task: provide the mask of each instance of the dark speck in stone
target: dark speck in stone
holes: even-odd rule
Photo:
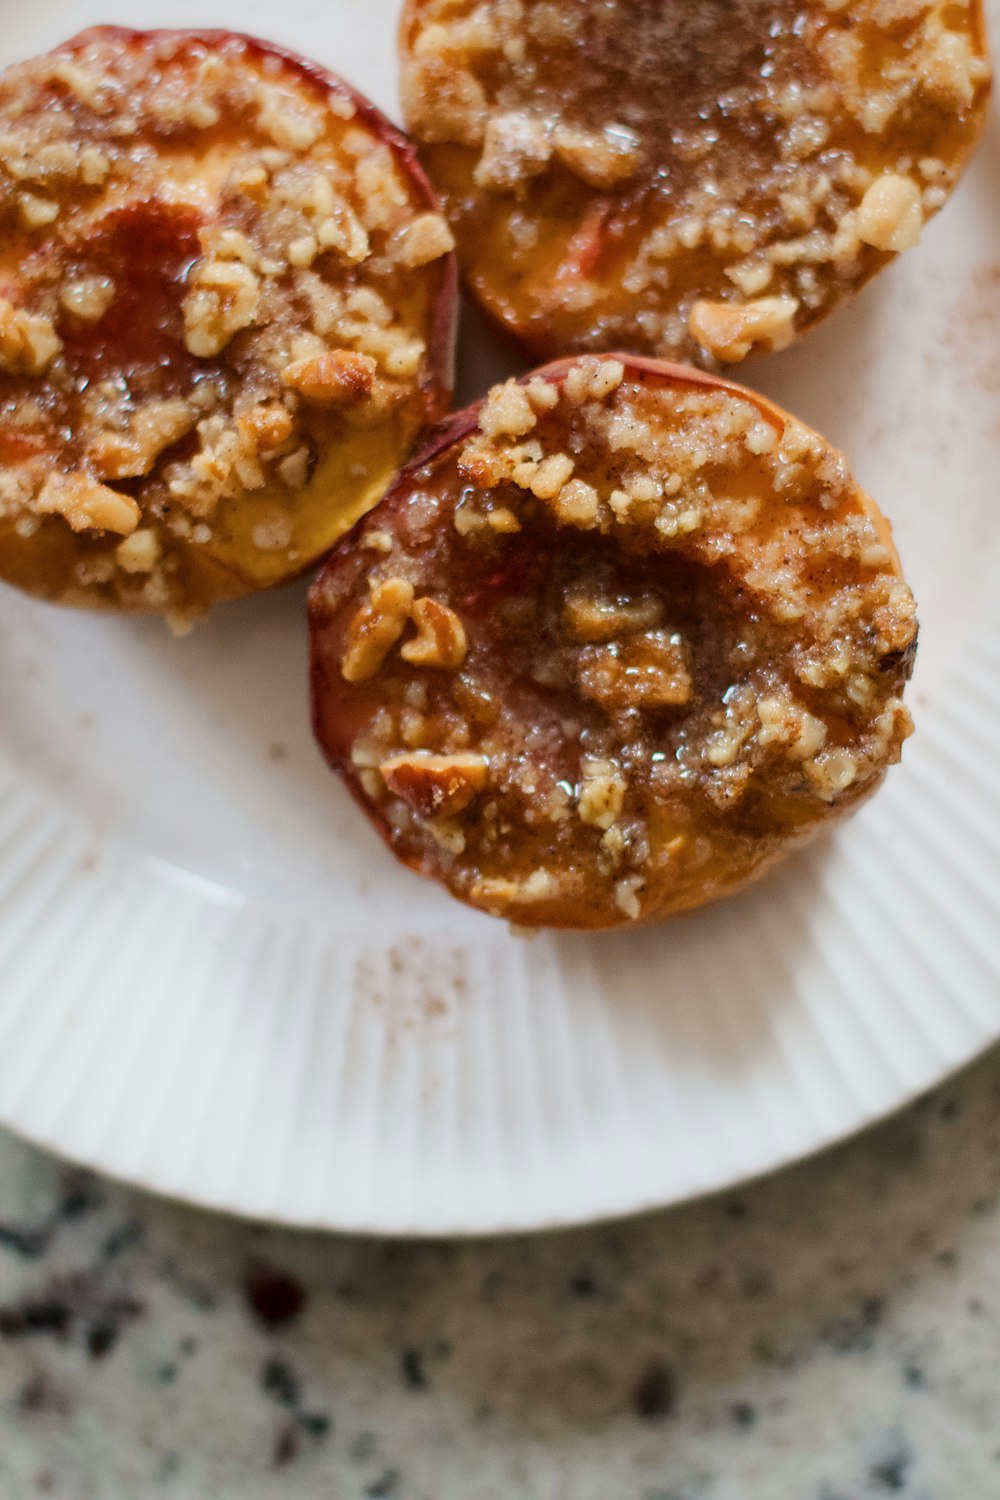
[[[189,1336],[181,1339],[178,1344],[178,1350],[181,1355],[185,1357],[191,1357],[198,1351],[198,1340]]]
[[[746,1430],[754,1426],[757,1420],[757,1412],[753,1405],[741,1402],[733,1404],[730,1410],[730,1415],[733,1425],[742,1430]]]
[[[495,1299],[503,1287],[503,1275],[498,1271],[490,1271],[483,1279],[481,1286],[481,1294],[483,1301],[488,1302]]]
[[[677,1396],[677,1382],[673,1370],[662,1362],[657,1361],[650,1364],[637,1381],[632,1391],[632,1409],[639,1418],[652,1421],[669,1417],[675,1409]]]
[[[282,1468],[293,1462],[299,1453],[300,1439],[298,1429],[293,1423],[287,1422],[277,1432],[274,1443],[272,1459],[274,1468]]]
[[[841,1353],[861,1352],[872,1347],[875,1330],[883,1317],[885,1305],[884,1298],[871,1296],[863,1301],[856,1317],[840,1319],[825,1326],[821,1335],[834,1350]]]
[[[285,1362],[275,1359],[265,1361],[260,1378],[261,1389],[279,1404],[291,1408],[296,1406],[300,1398],[301,1384],[298,1377]]]
[[[744,1274],[741,1284],[743,1295],[750,1299],[766,1296],[772,1287],[772,1281],[770,1275],[763,1268],[752,1268]]]
[[[376,1480],[365,1489],[364,1494],[367,1500],[389,1500],[398,1492],[400,1481],[400,1473],[394,1469],[388,1469]]]
[[[956,1118],[960,1115],[960,1106],[957,1100],[953,1097],[949,1097],[942,1102],[940,1110],[940,1117],[945,1120],[952,1120]]]
[[[69,1181],[57,1208],[58,1217],[67,1221],[75,1220],[99,1209],[103,1204],[104,1198],[96,1183],[87,1178],[77,1178]]]
[[[91,1358],[100,1359],[106,1356],[112,1349],[118,1338],[118,1329],[113,1321],[101,1320],[91,1325],[86,1334],[86,1347]]]
[[[597,1292],[597,1285],[592,1275],[588,1272],[581,1272],[571,1277],[568,1283],[568,1288],[571,1295],[578,1298],[589,1298],[595,1296]]]
[[[797,1355],[790,1351],[780,1351],[766,1335],[754,1339],[752,1346],[753,1355],[760,1363],[784,1370],[793,1369],[797,1362]]]
[[[47,1334],[63,1338],[68,1334],[71,1322],[71,1312],[69,1306],[61,1299],[39,1298],[0,1308],[0,1338],[10,1339]]]
[[[299,1424],[302,1430],[312,1437],[319,1438],[325,1437],[330,1431],[332,1425],[330,1417],[322,1413],[303,1413],[298,1417]]]
[[[23,1412],[30,1414],[58,1413],[64,1415],[69,1412],[69,1404],[65,1396],[56,1389],[47,1375],[39,1373],[21,1389],[17,1399],[18,1408]]]
[[[218,1305],[218,1295],[213,1287],[188,1273],[172,1260],[167,1258],[158,1265],[158,1274],[165,1280],[173,1284],[187,1303],[200,1311],[211,1311]]]
[[[869,1472],[869,1479],[872,1489],[879,1494],[889,1494],[900,1493],[906,1487],[908,1472],[913,1460],[913,1456],[908,1444],[901,1434],[894,1434],[884,1456],[872,1466]]]
[[[110,1260],[114,1259],[126,1251],[135,1247],[141,1243],[144,1233],[143,1225],[137,1220],[132,1220],[125,1223],[108,1235],[102,1248],[102,1254],[105,1260]]]
[[[0,1223],[0,1247],[24,1259],[36,1259],[43,1255],[51,1239],[51,1230],[47,1225],[32,1228],[10,1224]]]
[[[349,1453],[352,1462],[363,1464],[371,1462],[378,1452],[378,1441],[375,1435],[367,1431],[362,1431],[351,1443]]]
[[[981,1299],[977,1297],[971,1297],[967,1303],[967,1309],[970,1315],[976,1317],[981,1317],[985,1312],[985,1305]]]
[[[401,1368],[404,1381],[409,1388],[415,1390],[422,1390],[427,1388],[428,1382],[422,1356],[416,1348],[407,1348],[401,1352]]]
[[[936,1253],[935,1260],[940,1266],[951,1269],[957,1264],[957,1256],[955,1251],[951,1249],[944,1249]]]
[[[174,1361],[165,1361],[158,1368],[156,1374],[157,1381],[162,1385],[171,1385],[177,1382],[179,1371],[179,1367]]]
[[[742,1199],[735,1198],[729,1200],[725,1203],[724,1210],[727,1216],[732,1220],[741,1221],[745,1220],[748,1216],[748,1210],[746,1204]]]
[[[286,1272],[271,1266],[255,1263],[248,1268],[243,1281],[244,1295],[250,1308],[261,1325],[269,1329],[284,1327],[292,1322],[300,1315],[306,1302],[305,1290],[298,1281]]]
[[[5,1248],[25,1259],[37,1259],[48,1249],[61,1221],[72,1221],[100,1207],[103,1199],[96,1185],[85,1179],[72,1182],[65,1192],[48,1220],[35,1226],[0,1224],[0,1248]]]
[[[903,1369],[903,1378],[906,1386],[912,1389],[925,1389],[927,1384],[925,1373],[918,1365],[910,1364]]]
[[[142,1314],[144,1305],[127,1295],[109,1292],[99,1278],[87,1273],[77,1273],[53,1280],[47,1291],[16,1306],[0,1309],[0,1335],[8,1337],[46,1334],[63,1340],[76,1334],[94,1359],[106,1354],[116,1342],[123,1329]]]

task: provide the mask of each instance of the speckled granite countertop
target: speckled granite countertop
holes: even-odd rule
[[[225,1222],[79,1175],[6,1138],[0,1138],[0,1496],[6,1500],[48,1495],[73,1500],[623,1500],[995,1500],[1000,1493],[1000,1056],[994,1055],[899,1119],[823,1159],[732,1196],[625,1225],[511,1242],[415,1245],[293,1235]]]

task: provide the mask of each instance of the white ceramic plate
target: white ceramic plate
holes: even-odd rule
[[[922,245],[801,346],[745,373],[845,448],[859,477],[891,516],[923,619],[919,663],[910,698],[919,729],[880,795],[856,818],[748,896],[661,928],[623,936],[517,938],[397,867],[319,759],[308,730],[303,588],[226,607],[190,638],[174,642],[159,623],[66,613],[0,589],[0,1121],[59,1152],[145,1186],[216,1207],[290,1223],[412,1234],[537,1228],[640,1210],[736,1183],[829,1143],[889,1111],[1000,1036],[1000,601],[998,597],[1000,414],[1000,141],[995,118],[975,166]],[[396,115],[395,0],[168,0],[91,8],[87,0],[0,1],[2,62],[43,49],[92,21],[233,25],[293,45],[332,66]],[[463,396],[477,395],[502,363],[473,319],[465,332]]]

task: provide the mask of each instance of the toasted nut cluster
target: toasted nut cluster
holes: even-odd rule
[[[669,916],[736,889],[874,790],[912,727],[901,696],[916,650],[916,614],[883,518],[828,443],[759,396],[689,369],[621,356],[565,361],[502,387],[451,422],[347,544],[336,550],[310,594],[314,721],[320,744],[400,857],[468,903],[521,924],[593,928]]]
[[[403,92],[406,117],[446,206],[470,286],[490,312],[538,354],[623,348],[715,366],[783,347],[857,289],[895,254],[917,243],[924,222],[941,206],[967,162],[984,122],[990,81],[980,0],[604,0],[406,0],[403,28]]]
[[[177,621],[202,614],[211,603],[295,576],[322,554],[382,493],[420,435],[445,409],[449,395],[454,285],[453,238],[408,144],[376,110],[324,71],[270,46],[224,32],[138,32],[99,27],[0,76],[0,202],[5,224],[5,278],[0,304],[0,578],[61,602],[160,612]]]

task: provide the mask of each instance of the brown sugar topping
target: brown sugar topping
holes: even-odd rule
[[[451,220],[469,283],[490,311],[540,353],[625,348],[707,364],[738,361],[754,350],[781,348],[919,238],[922,225],[943,203],[971,153],[984,121],[989,81],[981,6],[937,0],[671,0],[408,0],[403,29],[404,109]]]
[[[349,549],[339,549],[314,587],[311,602],[316,727],[321,742],[401,857],[473,905],[523,923],[594,927],[670,915],[740,885],[801,838],[874,791],[912,727],[901,697],[917,640],[914,605],[881,517],[822,438],[755,396],[671,367],[621,359],[586,358],[495,389],[480,407],[458,418],[422,466],[411,468]]]
[[[66,601],[197,615],[208,603],[292,576],[323,552],[380,494],[422,430],[440,413],[446,398],[451,235],[404,143],[373,109],[321,71],[264,45],[229,33],[137,32],[98,27],[49,54],[9,69],[0,78],[0,207],[6,226],[0,281],[0,575],[35,592]],[[129,529],[149,539],[131,548],[119,546]]]

